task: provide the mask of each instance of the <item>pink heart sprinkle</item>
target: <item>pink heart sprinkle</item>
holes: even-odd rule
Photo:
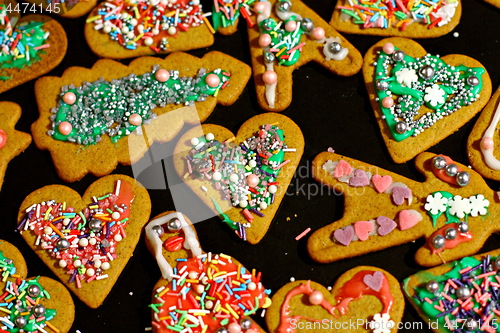
[[[363,282],[371,289],[377,292],[381,290],[383,282],[384,276],[382,272],[378,271],[377,271],[372,274],[373,275],[368,274],[363,277]]]
[[[412,191],[408,188],[404,187],[394,187],[392,190],[392,198],[395,204],[399,206],[403,204],[405,199],[410,199],[412,195]]]
[[[334,172],[334,176],[335,178],[339,178],[345,176],[349,176],[352,172],[352,168],[349,163],[343,160],[340,160],[335,168]]]
[[[422,217],[417,214],[416,213],[409,210],[401,210],[398,216],[399,222],[399,229],[402,231],[409,229],[413,227],[419,222],[421,221]]]
[[[354,236],[354,228],[350,225],[348,226],[347,226],[343,229],[339,229],[335,230],[334,234],[334,238],[341,244],[345,246],[348,246],[352,240]]]
[[[369,235],[374,229],[374,225],[372,222],[366,221],[358,221],[354,224],[354,228],[356,235],[359,240],[363,241],[367,239],[368,239]]]
[[[358,169],[354,172],[354,176],[349,179],[349,185],[355,187],[363,187],[369,185],[369,180],[367,174],[362,170]]]
[[[376,221],[379,226],[377,230],[377,231],[380,236],[384,236],[388,234],[393,230],[395,229],[397,225],[395,221],[387,217],[383,216],[379,216],[376,220]]]
[[[392,177],[388,175],[384,176],[381,176],[377,174],[372,176],[372,179],[371,179],[375,189],[378,193],[382,193],[386,191],[392,183]]]

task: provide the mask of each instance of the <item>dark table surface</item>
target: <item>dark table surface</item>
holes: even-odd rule
[[[329,287],[344,272],[359,265],[374,265],[389,271],[400,281],[421,269],[413,260],[413,255],[424,240],[366,255],[329,264],[317,264],[307,256],[306,237],[297,242],[294,237],[309,227],[315,230],[343,216],[343,197],[328,192],[311,179],[310,171],[311,162],[315,155],[331,146],[339,153],[386,169],[416,180],[424,179],[415,169],[413,161],[399,165],[392,162],[384,145],[369,102],[361,73],[349,78],[335,76],[317,65],[309,64],[294,72],[294,93],[292,105],[283,112],[297,123],[303,131],[306,143],[305,151],[299,168],[266,236],[258,245],[252,246],[240,240],[215,217],[195,225],[204,250],[232,255],[249,267],[262,271],[265,287],[277,290],[291,279],[311,279]],[[160,271],[142,239],[111,293],[99,309],[90,309],[75,297],[76,317],[72,331],[91,332],[142,332],[151,325],[149,305],[153,286],[160,277]],[[14,230],[18,208],[26,195],[43,186],[51,184],[64,184],[57,175],[48,152],[38,150],[33,143],[27,150],[10,163],[0,195],[0,237],[16,245],[27,259],[30,276],[40,275],[56,278]],[[495,90],[500,83],[500,10],[479,0],[464,0],[462,20],[454,31],[459,37],[454,37],[453,32],[443,37],[419,41],[429,53],[443,55],[451,53],[464,54],[478,59],[488,70]],[[78,19],[57,19],[65,27],[69,40],[68,52],[62,63],[48,74],[60,76],[68,66],[91,67],[98,58],[87,47],[83,34],[85,17]],[[256,103],[253,82],[249,83],[242,96],[232,107],[217,107],[207,122],[225,126],[234,132],[247,119],[262,112]],[[31,123],[38,118],[32,81],[2,94],[0,100],[16,102],[22,106],[23,113],[17,129],[29,132]],[[250,58],[246,32],[241,25],[240,32],[228,37],[217,35],[211,48],[189,52],[200,57],[209,50],[219,50],[250,64]],[[429,150],[444,154],[461,163],[467,164],[466,142],[477,117],[461,129]],[[152,216],[176,208],[167,185],[149,191],[153,203]],[[335,1],[319,0],[303,1],[328,21],[333,11]],[[381,38],[364,36],[346,35],[348,39],[362,54]],[[144,170],[137,178],[152,186],[149,182],[162,174],[162,162],[157,162]],[[82,181],[67,185],[81,193],[97,178],[87,175]],[[403,320],[407,325],[421,320],[413,309],[407,306]],[[494,234],[483,247],[483,252],[497,248],[500,236]],[[119,167],[113,172],[134,175],[131,167]],[[167,143],[160,147],[161,151],[169,151],[173,145]],[[499,183],[490,181],[489,185],[495,190],[500,190]],[[193,201],[198,210],[207,210],[204,206]],[[417,329],[403,329],[399,332],[417,332]],[[264,325],[263,319],[256,315],[256,320]]]

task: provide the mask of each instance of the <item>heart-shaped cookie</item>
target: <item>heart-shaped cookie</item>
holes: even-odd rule
[[[21,109],[19,105],[11,102],[0,102],[0,188],[2,186],[8,163],[15,157],[24,151],[31,143],[31,137],[29,134],[15,130],[15,126],[21,115]]]
[[[323,152],[314,158],[312,171],[313,177],[322,184],[331,188],[345,196],[344,213],[343,218],[317,230],[309,237],[307,246],[310,255],[315,261],[326,263],[392,247],[413,241],[422,237],[427,239],[426,244],[419,249],[415,255],[416,263],[425,266],[435,266],[445,261],[454,260],[463,256],[476,253],[492,233],[500,231],[497,221],[500,212],[496,192],[491,190],[480,175],[471,169],[442,156],[429,153],[423,153],[417,156],[415,164],[418,170],[426,176],[425,182],[417,182],[369,164],[330,152]],[[360,187],[351,186],[349,177],[335,177],[335,169],[341,160],[353,167],[353,175],[359,170],[371,175],[368,186]],[[374,175],[391,176],[392,182],[385,192],[379,192],[373,184]],[[356,233],[356,238],[353,234],[359,221],[372,224],[374,230]],[[405,189],[406,193],[402,202],[395,203],[393,199],[394,190]],[[444,170],[450,173],[462,170],[451,180],[435,170]]]
[[[409,2],[405,4],[398,2],[383,3],[375,1],[363,1],[355,0],[349,1],[345,0],[337,1],[330,23],[336,29],[341,32],[352,34],[387,36],[397,36],[411,38],[432,38],[444,35],[452,31],[458,24],[460,20],[462,9],[461,1],[454,1],[434,3],[424,2]],[[412,13],[426,13],[431,10],[429,19],[413,16]]]
[[[279,206],[285,195],[288,186],[300,161],[304,148],[304,139],[299,127],[288,117],[277,114],[268,113],[252,117],[242,124],[236,136],[225,128],[217,125],[207,124],[191,129],[180,138],[174,150],[173,164],[177,173],[186,183],[188,187],[209,207],[218,215],[242,238],[255,245],[264,237]]]
[[[362,61],[359,51],[316,13],[299,0],[272,0],[255,2],[253,7],[256,14],[251,17],[254,26],[248,25],[248,31],[254,79],[258,102],[261,108],[270,111],[281,111],[287,108],[292,100],[292,74],[294,70],[309,62],[314,61],[332,73],[343,76],[352,76],[360,70]]]
[[[468,257],[430,269],[421,271],[405,279],[402,285],[405,295],[408,300],[426,322],[431,323],[430,328],[437,333],[457,331],[460,329],[464,332],[495,332],[498,327],[498,321],[500,317],[498,310],[499,305],[498,294],[498,281],[500,277],[500,250],[495,250],[490,252]]]
[[[469,161],[475,170],[483,176],[490,179],[500,180],[500,162],[498,158],[500,155],[498,141],[498,125],[500,118],[500,86],[481,113],[469,136],[467,143],[467,149]]]
[[[98,57],[120,59],[189,50],[208,47],[214,43],[213,29],[204,15],[201,2],[195,5],[189,0],[178,0],[174,2],[149,2],[145,5],[130,0],[114,1],[107,0],[97,5],[88,16],[84,29],[85,37],[90,48]],[[112,25],[107,22],[111,15],[116,16]],[[148,29],[147,25],[152,25],[153,29]],[[132,15],[136,21],[129,20]],[[169,16],[173,19],[164,19]]]
[[[26,333],[39,332],[43,330],[65,333],[69,331],[73,323],[75,314],[75,307],[70,294],[65,287],[55,280],[42,276],[27,278],[27,265],[20,251],[14,245],[0,239],[0,264],[2,271],[0,282],[0,288],[2,307],[2,314],[0,314],[0,321],[9,329],[5,332],[17,332],[22,328]],[[9,330],[10,323],[14,324],[13,331]],[[20,307],[18,300],[22,302]]]
[[[213,332],[224,329],[230,332],[253,333],[265,332],[249,316],[270,305],[271,299],[267,296],[270,291],[265,289],[260,281],[262,273],[248,270],[234,258],[224,254],[204,253],[199,244],[196,232],[190,220],[180,212],[168,211],[157,216],[147,225],[145,230],[148,247],[157,261],[163,276],[154,287],[151,306],[153,332],[169,332],[174,327],[177,332],[191,326],[192,331]],[[182,238],[181,247],[173,251],[167,249],[170,240]]]
[[[18,229],[28,244],[65,285],[79,298],[90,307],[95,308],[99,307],[109,293],[131,256],[140,237],[142,228],[149,218],[151,203],[147,192],[140,183],[127,176],[121,175],[111,175],[99,179],[90,186],[82,197],[76,192],[68,187],[57,185],[46,186],[30,194],[23,202],[18,214]]]
[[[463,55],[447,55],[439,58],[429,54],[417,43],[412,40],[394,37],[382,40],[371,47],[364,56],[363,74],[369,97],[384,141],[393,160],[397,163],[405,162],[452,134],[467,122],[485,106],[491,94],[491,82],[488,74],[482,65],[476,60]]]
[[[331,291],[316,282],[308,281],[296,281],[288,283],[274,294],[271,305],[266,313],[266,323],[270,333],[291,333],[307,331],[314,332],[396,332],[404,310],[404,299],[398,281],[389,273],[378,268],[369,266],[358,266],[341,275],[335,283]]]
[[[109,174],[118,164],[129,165],[138,161],[154,142],[166,142],[175,137],[185,123],[194,124],[205,121],[215,108],[216,104],[229,105],[235,102],[243,90],[250,77],[250,68],[243,63],[222,53],[214,51],[200,59],[184,53],[173,53],[163,60],[158,58],[146,57],[136,59],[127,66],[111,60],[100,60],[90,69],[75,67],[68,68],[61,77],[43,77],[36,82],[35,89],[40,116],[32,126],[33,137],[38,149],[49,150],[59,175],[64,180],[70,182],[77,181],[88,173],[98,176]],[[130,116],[123,129],[123,134],[133,132],[124,139],[113,128],[124,122],[116,114],[120,110],[109,113],[104,105],[86,111],[80,100],[87,102],[93,95],[79,95],[78,91],[70,88],[86,84],[85,82],[106,86],[111,93],[107,96],[112,99],[118,94],[121,103],[128,103],[127,94],[134,92],[135,104],[130,103],[128,111],[135,114]],[[175,88],[183,75],[189,78],[182,84],[187,85],[197,82],[196,88],[208,86],[207,94],[195,93],[199,101],[186,91],[185,95]],[[67,135],[77,134],[82,138],[88,137],[89,128],[92,133],[108,134],[96,137],[93,142],[102,140],[95,144],[90,142],[81,144],[70,142]],[[90,112],[103,121],[93,127],[81,115]],[[119,91],[114,94],[111,80],[121,79]],[[130,80],[129,74],[141,75],[140,87],[137,87],[137,80]],[[76,115],[71,121],[65,118],[68,113],[76,107]],[[111,127],[106,125],[108,117],[119,118]],[[59,108],[55,117],[51,113],[52,108]],[[139,94],[133,90],[141,88],[144,94]],[[100,98],[91,103],[101,103],[104,98]],[[65,85],[72,91],[61,90]],[[70,140],[78,141],[79,137],[74,137]],[[107,82],[98,81],[101,77]],[[157,98],[150,98],[150,93]]]
[[[64,28],[57,21],[50,17],[43,15],[28,15],[20,18],[16,26],[20,37],[21,45],[16,46],[18,51],[21,46],[22,51],[26,52],[26,46],[30,47],[30,43],[32,49],[28,51],[30,60],[25,60],[27,57],[13,61],[10,55],[3,54],[0,59],[0,93],[22,84],[47,73],[56,67],[63,59],[66,53],[67,47],[67,40]],[[7,27],[1,29],[9,29]]]

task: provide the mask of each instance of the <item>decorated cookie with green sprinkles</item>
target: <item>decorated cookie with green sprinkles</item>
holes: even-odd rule
[[[74,320],[75,312],[74,304],[70,294],[64,286],[55,280],[41,276],[27,278],[27,263],[17,248],[4,240],[0,240],[0,323],[2,332],[15,333],[21,332],[30,333],[40,332],[61,333],[69,332]]]
[[[44,77],[37,81],[35,88],[40,117],[32,126],[34,141],[40,149],[49,150],[59,175],[64,180],[70,182],[79,180],[87,173],[102,176],[110,173],[118,164],[129,165],[138,161],[146,152],[153,142],[167,142],[177,134],[185,123],[196,125],[206,120],[217,104],[230,105],[239,97],[250,77],[250,68],[245,64],[220,52],[212,51],[200,59],[184,53],[173,53],[165,59],[146,57],[136,59],[126,66],[111,60],[100,60],[90,69],[75,67],[68,68],[61,77]]]

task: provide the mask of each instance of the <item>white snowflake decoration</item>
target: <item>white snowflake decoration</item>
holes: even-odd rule
[[[450,214],[454,215],[461,219],[463,218],[471,212],[471,207],[470,200],[467,198],[462,198],[461,196],[457,195],[448,201],[448,205],[451,206],[449,210]]]
[[[435,107],[440,104],[444,104],[445,102],[445,97],[446,93],[445,92],[438,84],[434,84],[434,85],[425,89],[425,93],[424,100],[429,103],[432,107]]]
[[[477,195],[469,197],[471,209],[471,216],[476,217],[479,215],[486,215],[487,213],[487,207],[488,209],[490,203],[481,193]]]
[[[433,215],[437,215],[446,211],[448,202],[448,199],[442,196],[441,192],[437,192],[432,195],[429,195],[426,200],[426,203],[424,207],[428,212]]]
[[[373,333],[390,333],[391,329],[395,327],[395,325],[394,321],[390,320],[390,316],[387,312],[382,314],[378,313],[374,315],[372,320],[369,324],[370,329],[373,330]]]
[[[395,73],[397,82],[403,86],[407,87],[411,87],[412,83],[418,81],[418,76],[416,73],[415,69],[404,68]]]

